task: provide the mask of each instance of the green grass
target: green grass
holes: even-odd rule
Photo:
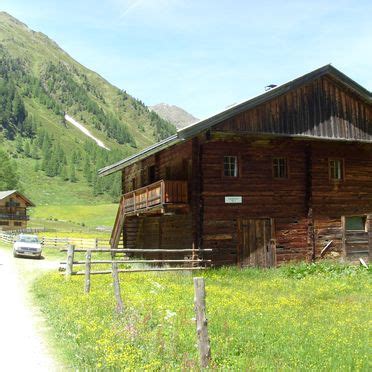
[[[212,368],[222,370],[277,370],[356,371],[369,370],[371,307],[372,303],[370,272],[364,268],[326,264],[316,264],[268,270],[248,269],[240,271],[236,269],[222,269],[205,272],[207,295],[207,307],[212,353]],[[57,274],[48,274],[35,281],[33,292],[55,333],[56,348],[64,350],[67,366],[76,369],[178,370],[198,370],[198,360],[193,309],[193,291],[192,276],[187,274],[129,274],[121,277],[121,288],[126,307],[124,315],[116,316],[114,299],[110,276],[92,276],[92,292],[88,295],[83,295],[83,277],[73,277],[69,282]]]
[[[79,227],[83,232],[85,227],[87,228],[94,229],[99,226],[104,226],[110,228],[113,226],[118,206],[115,204],[99,204],[97,205],[46,205],[38,206],[31,210],[31,220],[34,225],[50,222],[54,222],[48,227],[52,227],[54,223],[54,227],[59,230],[63,230],[69,227]]]

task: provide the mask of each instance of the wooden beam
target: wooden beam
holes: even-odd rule
[[[372,214],[370,214],[367,216],[367,220],[366,222],[367,226],[368,238],[368,247],[369,257],[369,261],[371,261],[372,257]]]
[[[194,278],[194,288],[195,296],[194,300],[196,320],[196,325],[198,342],[198,346],[200,358],[200,364],[202,369],[207,368],[210,362],[211,356],[210,342],[208,334],[208,327],[207,329],[208,321],[206,315],[206,300],[205,283],[204,278]]]

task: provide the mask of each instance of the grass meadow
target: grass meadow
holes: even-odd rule
[[[202,273],[206,280],[207,308],[212,354],[211,368],[217,370],[261,370],[368,371],[371,367],[369,359],[371,343],[370,339],[372,294],[370,270],[354,266],[319,263],[285,267],[270,270],[225,268],[207,271]],[[83,277],[73,277],[67,281],[60,274],[50,273],[40,277],[34,284],[33,293],[53,330],[55,347],[63,351],[67,367],[82,370],[100,369],[147,370],[199,370],[193,307],[193,284],[191,274],[162,273],[121,274],[121,289],[126,308],[123,315],[116,315],[111,276],[93,276],[91,294],[83,294]]]
[[[112,228],[115,219],[118,206],[117,204],[99,204],[97,205],[44,205],[38,206],[31,210],[31,219],[29,225],[31,227],[44,227],[50,229],[54,229],[58,232],[74,232],[79,233],[79,236],[83,237],[88,234],[90,238],[100,232],[95,228],[104,226],[108,231]]]

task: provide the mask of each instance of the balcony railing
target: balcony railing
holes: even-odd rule
[[[141,188],[140,188],[128,193],[123,196],[124,200],[124,209],[125,213],[140,211],[160,205],[173,204],[188,204],[188,198],[187,181],[176,181],[162,180]]]
[[[29,216],[27,216],[26,211],[24,208],[0,208],[0,219],[13,220],[29,220]]]
[[[175,181],[161,180],[145,187],[140,188],[128,193],[124,194],[121,198],[110,240],[111,247],[115,248],[118,246],[123,227],[125,216],[129,213],[144,212],[147,210],[152,209],[158,206],[177,206],[186,205],[188,202],[188,196],[187,181]]]

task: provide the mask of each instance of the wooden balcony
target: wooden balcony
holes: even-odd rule
[[[151,210],[157,207],[171,207],[184,206],[188,204],[188,196],[187,181],[177,181],[161,180],[159,181],[144,187],[137,189],[132,192],[127,193],[123,195],[123,205],[125,214],[131,213],[132,214],[143,212],[147,210]]]
[[[26,210],[23,208],[14,208],[4,207],[0,207],[0,219],[3,220],[29,220],[29,216],[27,216]]]
[[[117,248],[118,246],[123,229],[125,219],[127,216],[151,214],[162,214],[181,210],[188,211],[188,196],[187,181],[174,181],[162,180],[125,194],[121,198],[118,209],[114,226],[112,232],[110,242],[111,248]]]

